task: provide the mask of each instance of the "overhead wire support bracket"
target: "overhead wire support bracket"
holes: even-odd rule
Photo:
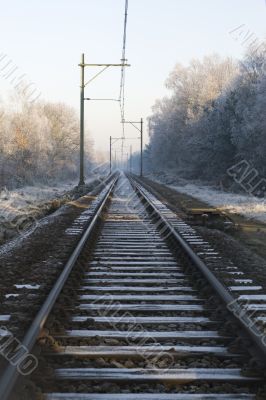
[[[91,66],[98,67],[96,66],[101,67],[105,67],[118,66],[124,67],[125,66],[131,66],[130,64],[122,63],[98,63],[100,64],[94,63],[88,63],[90,64],[86,63],[80,63],[79,66],[85,66],[83,67]]]
[[[99,101],[114,101],[118,102],[120,101],[119,99],[105,98],[84,98],[84,100]]]
[[[123,68],[131,65],[126,63],[123,59],[121,63],[85,63],[85,58],[84,53],[81,56],[81,62],[78,64],[81,69],[80,97],[80,165],[79,182],[79,186],[83,186],[85,184],[84,173],[84,105],[85,97],[84,95],[85,87],[96,78],[105,71],[108,67],[121,67]],[[104,67],[100,71],[93,76],[90,80],[85,83],[85,67]]]
[[[141,133],[141,129],[140,129],[134,124],[139,124],[142,122],[140,121],[135,121],[137,122],[131,121],[126,121],[122,120],[121,123],[126,124],[124,123],[130,124]]]
[[[96,74],[88,81],[84,84],[84,88],[85,87],[91,82],[95,79],[101,74],[108,68],[112,66],[116,67],[119,66],[123,67],[126,66],[130,66],[130,64],[84,64],[80,63],[79,66],[82,67],[89,67],[87,66],[96,67],[105,67]]]
[[[124,65],[123,65],[121,67],[120,89],[119,95],[120,103],[120,107],[121,119],[124,120],[125,110],[125,70]],[[128,0],[125,0],[124,19],[123,41],[122,46],[122,51],[121,60],[122,64],[124,64],[127,62],[126,55],[126,46],[127,28],[128,8]],[[123,123],[122,126],[122,136],[125,137],[125,128]],[[123,152],[124,141],[122,139],[122,145],[121,143],[122,149],[122,154]]]
[[[111,141],[112,145],[113,144],[117,142],[118,140],[122,140],[123,138],[124,137],[113,138],[112,136]]]

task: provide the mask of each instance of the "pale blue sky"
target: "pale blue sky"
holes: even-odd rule
[[[127,57],[131,66],[126,73],[126,118],[135,120],[150,115],[152,106],[156,98],[161,97],[167,93],[164,87],[164,82],[176,62],[188,63],[191,58],[200,57],[214,52],[239,58],[243,55],[246,47],[232,37],[228,32],[243,24],[260,39],[265,38],[266,5],[264,0],[129,0],[127,43]],[[42,93],[43,99],[54,101],[63,101],[79,109],[79,70],[78,65],[81,52],[85,53],[87,62],[112,62],[116,63],[120,61],[122,40],[124,0],[10,0],[2,1],[0,20],[1,45],[0,52],[8,55],[19,68],[20,73],[26,73]],[[107,150],[109,135],[118,136],[121,131],[120,116],[118,104],[109,102],[86,102],[86,125],[94,139],[96,147]],[[114,69],[108,71],[86,88],[86,97],[118,97],[119,89],[120,69]],[[0,78],[2,92],[12,88]],[[90,78],[94,71],[88,68],[86,72],[86,79]],[[130,136],[136,133],[128,127],[126,132]]]

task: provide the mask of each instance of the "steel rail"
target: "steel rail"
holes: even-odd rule
[[[167,228],[176,241],[177,241],[193,263],[204,276],[218,295],[226,305],[228,311],[239,323],[259,350],[255,354],[266,364],[266,346],[263,340],[262,332],[258,330],[255,324],[251,325],[251,321],[246,313],[240,310],[239,305],[228,290],[218,279],[214,274],[173,227],[165,218],[158,209],[143,191],[140,184],[135,179],[130,176],[127,177],[136,191],[148,205],[148,207],[152,208],[157,217]]]
[[[59,277],[44,302],[33,321],[22,342],[22,346],[29,352],[32,350],[40,333],[43,328],[52,309],[68,278],[79,256],[91,234],[100,215],[112,191],[117,180],[117,175],[110,184],[109,188],[102,200],[97,206],[93,217],[74,250],[64,267]],[[0,400],[8,400],[9,397],[14,388],[19,375],[16,365],[9,364],[8,366],[2,375],[0,382]]]

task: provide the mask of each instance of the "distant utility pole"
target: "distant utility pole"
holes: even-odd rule
[[[127,121],[123,120],[121,121],[124,125],[124,123],[128,123],[132,125],[136,129],[140,132],[140,177],[144,176],[143,175],[143,118],[141,118],[140,121]],[[136,124],[140,124],[140,129],[135,125]]]
[[[132,173],[132,145],[130,145],[130,173]]]
[[[144,176],[143,175],[143,120],[142,117],[140,122],[141,126],[141,130],[140,131],[141,134],[140,138],[141,144],[140,148],[141,146],[140,164],[140,177]]]
[[[85,99],[84,96],[85,87],[93,80],[106,70],[107,68],[112,67],[120,67],[131,66],[125,63],[127,61],[124,59],[121,60],[122,63],[116,64],[85,64],[85,58],[84,53],[82,53],[81,58],[81,62],[79,65],[81,69],[81,74],[80,97],[80,167],[79,186],[83,186],[85,182],[84,177],[84,100],[93,100],[91,99]],[[88,81],[85,84],[85,67],[104,67]],[[113,99],[92,99],[95,100],[113,100],[118,101]]]
[[[120,140],[124,139],[122,137],[112,138],[112,136],[110,136],[109,147],[109,174],[113,173],[112,172],[112,145],[119,140]],[[115,154],[115,164],[116,162],[116,152]]]
[[[110,161],[109,169],[109,173],[111,176],[112,170],[112,138],[110,135],[110,158],[109,163]]]
[[[84,177],[84,91],[85,87],[84,80],[84,72],[85,67],[84,60],[84,54],[82,54],[81,57],[81,65],[80,63],[81,71],[81,77],[80,98],[80,173],[79,186],[81,186],[85,184]]]

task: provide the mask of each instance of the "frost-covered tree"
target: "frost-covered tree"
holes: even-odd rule
[[[37,181],[46,182],[50,180],[74,178],[77,174],[79,151],[79,122],[77,114],[74,109],[64,104],[58,103],[38,102],[31,104],[23,99],[19,99],[15,107],[6,109],[0,116],[0,186],[5,186],[12,187],[27,184],[31,184]],[[90,168],[92,157],[91,144],[87,138],[86,143],[85,159],[87,169]]]
[[[166,85],[171,91],[171,96],[156,102],[151,118],[150,145],[150,160],[153,170],[160,170],[171,169],[182,176],[210,180],[217,182],[227,177],[226,171],[233,164],[242,159],[246,159],[258,169],[262,175],[266,173],[266,119],[265,115],[266,99],[266,46],[261,46],[259,51],[250,48],[243,61],[236,63],[229,58],[223,59],[217,56],[205,57],[202,61],[194,60],[186,67],[178,64],[167,80]]]

